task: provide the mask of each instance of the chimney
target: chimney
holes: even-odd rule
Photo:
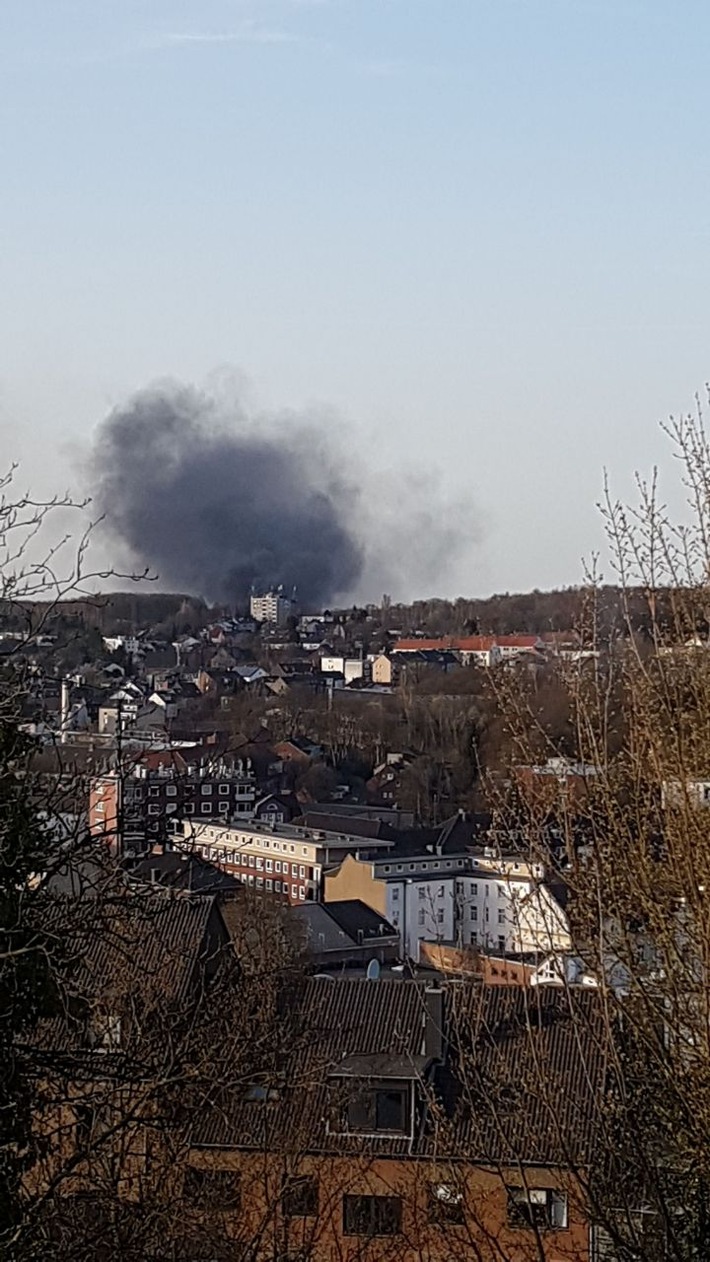
[[[427,1058],[439,1061],[443,1059],[444,1031],[443,1025],[444,1019],[444,991],[438,987],[427,987],[424,996],[425,1009],[424,1020],[423,1053]]]

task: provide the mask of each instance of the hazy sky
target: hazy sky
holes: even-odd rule
[[[243,375],[258,406],[331,406],[370,465],[390,477],[394,502],[400,464],[437,469],[454,502],[463,492],[476,506],[479,536],[451,576],[441,576],[440,595],[576,583],[582,558],[601,541],[596,508],[605,464],[624,495],[634,469],[670,463],[657,421],[688,407],[710,373],[710,187],[708,160],[710,17],[709,0],[2,0],[0,7],[0,418],[3,453],[22,460],[22,480],[44,491],[74,482],[73,452],[110,408],[157,377],[203,382],[228,367]]]

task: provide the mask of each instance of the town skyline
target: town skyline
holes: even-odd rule
[[[0,58],[8,106],[2,131],[7,178],[0,223],[13,249],[4,256],[0,425],[28,483],[40,496],[67,485],[83,494],[76,461],[107,414],[158,379],[203,387],[233,379],[256,412],[326,413],[387,484],[406,466],[437,476],[447,504],[469,503],[477,527],[439,594],[552,587],[574,581],[602,535],[595,510],[606,467],[622,498],[632,492],[634,471],[672,464],[657,421],[687,409],[706,377],[707,318],[703,301],[707,233],[703,125],[707,110],[705,59],[710,23],[706,7],[693,1],[679,13],[660,0],[563,4],[413,0],[409,3],[186,0],[143,7],[11,1],[0,16]]]

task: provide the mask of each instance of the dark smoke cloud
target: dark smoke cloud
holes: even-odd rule
[[[230,603],[243,602],[251,589],[296,588],[301,606],[314,609],[343,600],[378,598],[385,590],[397,595],[421,595],[432,582],[440,589],[447,570],[473,536],[470,509],[444,501],[433,475],[408,474],[400,467],[386,475],[361,468],[333,417],[309,419],[296,415],[251,418],[231,390],[214,395],[170,383],[151,387],[111,413],[97,431],[89,465],[92,495],[105,519],[104,530],[115,558],[156,573],[163,587]]]
[[[99,428],[91,461],[94,495],[108,528],[135,561],[156,571],[162,584],[221,601],[244,599],[253,584],[262,590],[283,584],[288,591],[296,585],[300,603],[317,606],[355,588],[362,572],[364,552],[349,524],[356,491],[337,470],[323,434],[295,417],[254,425],[235,404],[228,419],[210,398],[190,388],[155,387],[137,394],[126,406],[113,412]]]

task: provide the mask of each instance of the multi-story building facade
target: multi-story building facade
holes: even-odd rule
[[[258,623],[266,623],[281,626],[285,624],[288,617],[292,614],[294,607],[293,602],[283,595],[283,588],[277,590],[259,594],[253,593],[250,598],[250,615]]]
[[[378,851],[391,844],[380,839],[299,827],[287,824],[275,824],[255,821],[245,825],[224,826],[215,820],[203,823],[199,820],[185,819],[175,825],[173,839],[176,846],[195,850],[211,862],[239,878],[244,884],[264,893],[281,897],[294,904],[309,900],[317,901],[321,898],[325,868],[338,865],[345,856]]]
[[[544,879],[544,867],[516,856],[498,857],[492,851],[488,854],[385,856],[346,856],[338,869],[325,877],[325,901],[357,897],[378,912],[400,930],[403,949],[411,959],[419,960],[421,941],[447,942],[460,946],[473,945],[485,951],[507,955],[542,954],[570,950],[571,940],[566,914]]]
[[[236,819],[251,820],[259,794],[259,787],[250,759],[209,758],[191,761],[173,749],[144,753],[121,769],[113,769],[93,778],[90,789],[89,829],[94,836],[103,837],[118,851],[139,852],[154,842],[166,840],[173,819],[231,821]]]

